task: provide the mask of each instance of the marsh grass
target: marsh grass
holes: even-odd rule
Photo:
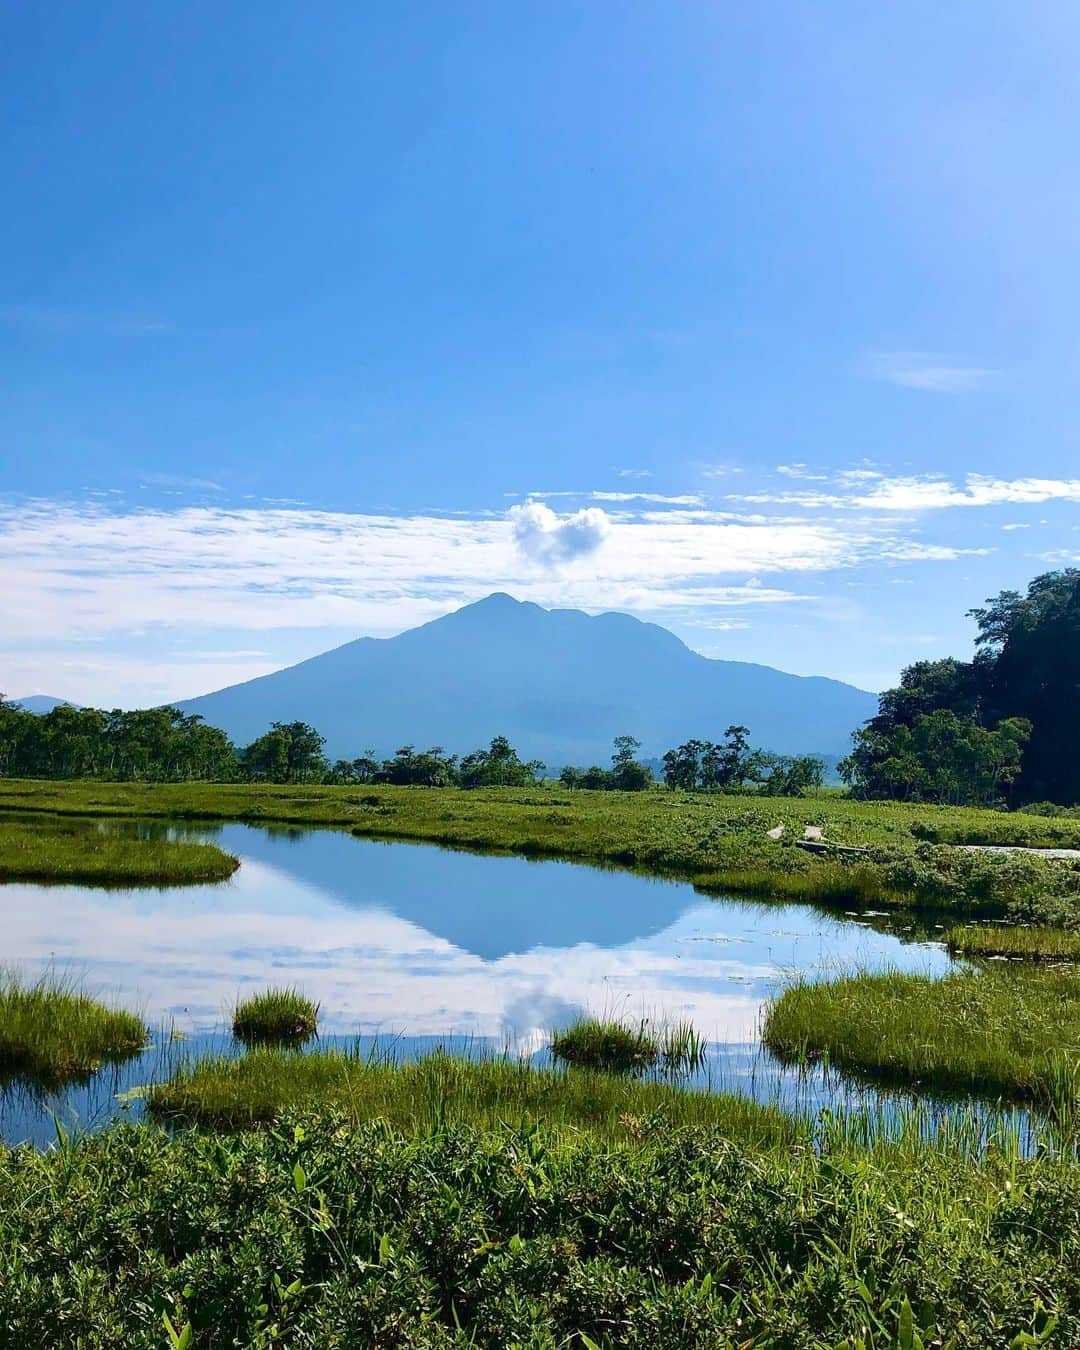
[[[139,1017],[123,1010],[113,1009],[77,991],[73,986],[50,975],[30,984],[14,973],[0,973],[0,1079],[17,1079],[42,1088],[54,1088],[66,1082],[90,1076],[106,1062],[118,1063],[139,1053],[148,1041],[148,1030]]]
[[[963,925],[952,929],[946,935],[947,947],[955,954],[982,958],[1002,957],[1033,961],[1068,962],[1080,961],[1080,931],[1019,925],[986,925]]]
[[[271,988],[238,1002],[234,1012],[232,1027],[234,1036],[245,1045],[301,1045],[316,1035],[319,1007],[296,988]]]
[[[656,1063],[661,1055],[660,1041],[655,1031],[651,1030],[645,1018],[635,1026],[616,1019],[581,1017],[570,1025],[553,1033],[550,1045],[551,1054],[569,1065],[605,1072],[628,1073],[642,1072]]]
[[[168,1080],[149,1086],[147,1108],[156,1119],[231,1130],[271,1124],[290,1110],[313,1108],[341,1111],[352,1123],[381,1118],[400,1128],[414,1132],[446,1123],[489,1129],[527,1117],[542,1120],[546,1128],[587,1130],[605,1139],[635,1137],[669,1126],[707,1125],[727,1130],[737,1137],[762,1143],[802,1138],[806,1128],[778,1109],[732,1095],[683,1089],[661,1081],[648,1081],[581,1069],[538,1068],[510,1057],[467,1059],[441,1052],[406,1062],[336,1048],[298,1055],[278,1050],[260,1050],[236,1059],[218,1058],[182,1065]]]
[[[0,819],[0,880],[123,886],[198,884],[225,880],[239,867],[239,860],[212,844],[163,840],[147,840],[65,818],[36,818]]]
[[[830,907],[904,907],[1004,917],[1014,903],[1045,893],[1068,898],[1080,893],[1080,870],[1068,862],[1051,864],[1041,859],[964,854],[950,843],[1014,843],[1035,846],[1080,844],[1080,822],[965,808],[858,802],[834,794],[796,800],[685,794],[660,790],[638,793],[567,791],[547,783],[527,789],[443,789],[378,787],[361,793],[347,787],[232,784],[121,784],[0,780],[0,809],[38,815],[157,818],[346,828],[361,836],[431,842],[445,846],[614,865],[689,880],[706,891],[810,902]],[[814,857],[794,845],[807,823],[822,827],[833,842],[869,850],[846,860]],[[777,843],[766,831],[784,823],[785,837]]]
[[[555,1058],[571,1066],[609,1073],[639,1074],[658,1065],[669,1074],[694,1073],[705,1063],[706,1042],[689,1021],[670,1022],[642,1017],[636,1024],[617,1017],[582,1016],[568,1026],[553,1032],[549,1048]]]
[[[1051,1107],[1059,1116],[1076,1105],[1077,1061],[1080,1056],[1080,976],[1070,970],[1006,965],[978,971],[959,971],[941,979],[897,972],[857,973],[824,983],[798,982],[788,987],[767,1009],[763,1031],[765,1045],[785,1062],[826,1059],[830,1066],[901,1088],[920,1088],[951,1094],[973,1094],[994,1099],[1029,1100]]]

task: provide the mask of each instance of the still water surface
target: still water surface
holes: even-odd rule
[[[794,1092],[792,1075],[763,1058],[757,1041],[762,1004],[792,976],[827,974],[856,965],[944,972],[950,960],[939,944],[911,940],[915,930],[876,931],[871,916],[832,919],[809,907],[708,899],[685,883],[561,862],[469,854],[430,846],[360,840],[345,833],[230,826],[185,831],[185,837],[208,838],[241,857],[241,869],[228,883],[200,887],[118,890],[19,884],[0,886],[2,961],[32,976],[48,969],[72,974],[86,991],[138,1010],[162,1033],[143,1058],[42,1103],[20,1090],[0,1091],[0,1135],[42,1141],[54,1134],[52,1111],[70,1123],[95,1124],[117,1111],[116,1093],[161,1071],[164,1057],[228,1048],[227,1026],[236,997],[270,984],[296,984],[321,1003],[321,1038],[395,1039],[399,1054],[417,1053],[439,1043],[541,1054],[552,1027],[581,1011],[690,1019],[710,1043],[710,1081],[772,1100]],[[185,1034],[182,1053],[169,1044],[168,1027]]]

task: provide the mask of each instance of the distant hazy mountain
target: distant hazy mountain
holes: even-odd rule
[[[25,711],[41,715],[48,713],[57,706],[68,705],[77,708],[81,706],[69,700],[46,695],[34,695],[12,701]]]
[[[616,612],[593,616],[574,610],[549,610],[496,593],[447,616],[388,639],[363,638],[280,671],[178,705],[225,729],[238,744],[249,743],[275,720],[306,720],[323,732],[330,757],[354,757],[369,748],[386,755],[405,743],[466,752],[504,733],[524,755],[550,765],[608,763],[613,736],[628,732],[641,739],[644,755],[656,755],[693,735],[718,739],[729,723],[749,725],[755,743],[778,753],[845,753],[853,730],[876,710],[875,695],[827,678],[793,676],[765,666],[705,658],[664,628]]]

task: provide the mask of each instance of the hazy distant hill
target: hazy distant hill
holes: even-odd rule
[[[81,706],[69,700],[46,695],[34,695],[12,701],[16,706],[28,712],[40,715],[46,714],[58,706],[69,705],[76,708]]]
[[[225,729],[238,744],[250,742],[274,720],[306,720],[324,733],[330,757],[354,757],[369,747],[384,755],[406,742],[464,752],[505,733],[523,754],[551,764],[608,762],[613,736],[631,732],[643,742],[643,754],[654,755],[693,735],[718,738],[731,722],[750,726],[755,743],[776,752],[845,753],[852,731],[876,710],[876,696],[832,679],[792,676],[765,666],[703,658],[666,629],[617,612],[593,616],[574,610],[549,610],[498,594],[390,639],[362,638],[283,670],[178,705]]]

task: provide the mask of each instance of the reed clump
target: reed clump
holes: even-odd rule
[[[121,1062],[142,1051],[148,1040],[148,1031],[141,1018],[129,1012],[109,1007],[76,990],[72,985],[50,975],[31,983],[14,973],[0,974],[0,1079],[22,1079],[34,1085],[49,1089],[92,1074],[107,1062]]]
[[[618,1020],[583,1017],[553,1034],[550,1046],[551,1054],[570,1065],[601,1071],[623,1073],[639,1072],[657,1063],[661,1053],[659,1038],[644,1019],[635,1026]]]
[[[316,1035],[319,1006],[295,988],[271,988],[238,1002],[234,1012],[232,1027],[234,1036],[247,1046],[270,1045],[299,1046]]]

